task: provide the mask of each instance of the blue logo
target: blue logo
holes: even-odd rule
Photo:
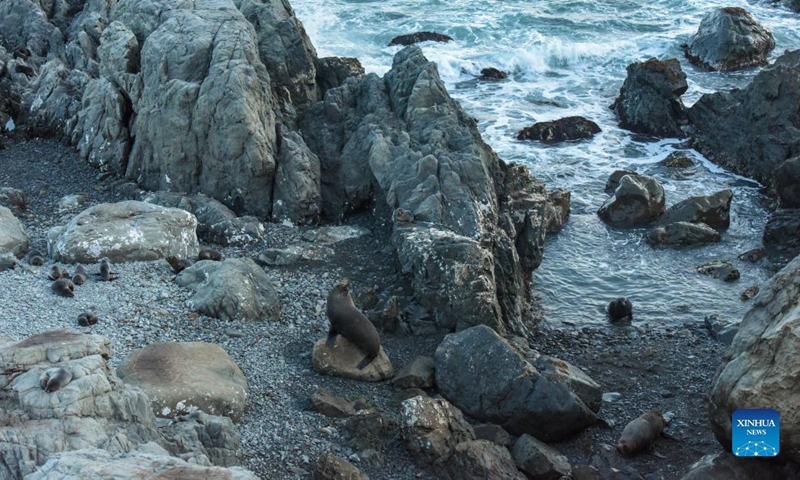
[[[780,415],[778,411],[769,409],[740,409],[735,411],[732,417],[732,452],[738,457],[776,457],[780,450]]]

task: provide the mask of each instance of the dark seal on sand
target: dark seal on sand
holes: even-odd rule
[[[327,300],[327,315],[331,325],[327,339],[328,345],[332,345],[336,336],[340,334],[351,342],[367,355],[356,368],[362,370],[377,357],[380,351],[380,337],[375,327],[355,306],[349,292],[349,281],[344,278],[329,294]]]

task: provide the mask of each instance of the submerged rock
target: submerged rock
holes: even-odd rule
[[[520,131],[517,136],[517,140],[538,140],[544,143],[554,143],[591,138],[596,134],[601,132],[600,127],[594,122],[579,116],[573,116],[547,122],[539,122]]]
[[[722,280],[726,282],[734,281],[740,279],[740,273],[729,260],[715,260],[703,264],[697,267],[698,273],[708,275]]]
[[[681,246],[691,246],[704,245],[710,243],[715,243],[721,241],[721,235],[714,229],[703,223],[675,222],[662,226],[656,227],[649,231],[645,238],[647,242],[653,245],[662,245],[678,247]]]
[[[400,45],[405,46],[411,45],[417,43],[429,41],[442,42],[449,42],[453,40],[453,38],[447,35],[434,32],[424,31],[417,33],[402,35],[393,38],[387,46],[396,46]]]
[[[493,67],[489,67],[481,69],[480,76],[477,78],[482,81],[493,81],[502,80],[508,77],[508,73]]]
[[[769,53],[775,46],[775,41],[770,31],[744,9],[737,7],[724,7],[713,11],[703,18],[697,32],[691,39],[686,49],[686,56],[692,62],[702,67],[712,70],[735,70],[765,64]]]

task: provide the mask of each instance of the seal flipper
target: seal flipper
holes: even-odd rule
[[[330,330],[329,330],[326,342],[327,346],[331,347],[332,346],[334,345],[336,337],[339,333],[331,326]]]
[[[358,364],[357,368],[358,370],[362,370],[374,360],[377,356],[378,355],[368,355]]]

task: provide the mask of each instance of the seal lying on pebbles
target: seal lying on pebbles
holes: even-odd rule
[[[626,425],[617,446],[618,452],[622,454],[633,454],[652,447],[653,444],[665,428],[666,423],[661,413],[657,409],[643,414]]]
[[[111,273],[109,260],[106,256],[100,260],[100,272],[99,277],[104,281],[110,281],[115,280],[119,277],[112,272]]]
[[[47,277],[51,280],[57,280],[63,278],[69,278],[70,276],[68,270],[62,269],[55,265],[53,265]]]
[[[80,326],[90,326],[96,324],[98,321],[98,317],[93,314],[94,313],[88,312],[84,312],[78,316],[77,321]]]
[[[174,256],[168,256],[165,260],[167,261],[175,273],[177,274],[193,265],[194,262],[188,259],[179,259]]]
[[[41,388],[46,392],[51,392],[56,391],[65,386],[72,380],[72,374],[70,371],[60,367],[54,367],[48,369],[41,375],[39,380]]]
[[[611,301],[608,307],[608,313],[610,320],[612,323],[620,321],[632,321],[632,302],[627,298],[621,298]]]
[[[198,260],[204,260],[221,261],[222,257],[221,253],[217,251],[207,247],[202,247],[198,255]]]
[[[367,355],[356,367],[362,371],[371,361],[377,357],[380,351],[380,338],[375,327],[355,306],[349,292],[349,283],[348,279],[343,279],[329,294],[327,298],[327,316],[330,322],[330,328],[327,340],[328,345],[332,345],[339,334],[346,338]]]
[[[54,281],[51,287],[54,293],[60,296],[67,297],[74,297],[74,283],[70,280],[66,278],[61,278],[55,281]]]
[[[42,266],[44,263],[44,258],[38,250],[32,250],[27,254],[28,263],[33,266]]]
[[[72,276],[72,280],[75,285],[83,285],[88,279],[88,274],[83,266],[79,265],[80,266],[76,267],[74,275]]]

